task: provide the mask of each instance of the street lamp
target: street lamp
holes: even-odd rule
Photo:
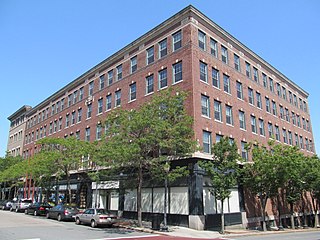
[[[167,220],[167,215],[168,199],[167,195],[168,191],[168,174],[170,170],[170,165],[167,161],[164,166],[165,175],[164,184],[165,189],[164,190],[164,217],[162,231],[168,231]]]

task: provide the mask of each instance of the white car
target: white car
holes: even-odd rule
[[[30,199],[14,199],[14,201],[13,201],[11,206],[10,211],[14,211],[16,212],[23,211],[27,208],[32,204],[32,200]]]
[[[110,213],[104,209],[98,208],[90,208],[83,211],[83,212],[76,215],[75,216],[75,223],[79,225],[80,224],[89,224],[93,228],[98,226],[102,226],[102,225],[111,227],[113,224],[117,222],[117,216],[113,214]]]

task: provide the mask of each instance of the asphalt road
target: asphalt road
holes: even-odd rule
[[[320,240],[320,231],[316,231],[312,230],[311,231],[301,232],[290,232],[292,233],[284,232],[277,232],[265,234],[251,235],[249,236],[229,237],[226,239],[233,240]]]

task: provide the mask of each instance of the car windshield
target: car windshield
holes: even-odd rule
[[[96,209],[96,211],[98,215],[105,214],[110,214],[104,209]]]

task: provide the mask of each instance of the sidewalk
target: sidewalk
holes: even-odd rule
[[[283,230],[279,231],[267,231],[265,232],[257,230],[235,229],[225,230],[225,234],[221,234],[217,231],[203,230],[196,230],[185,227],[177,226],[169,226],[167,231],[163,231],[151,230],[151,222],[143,222],[143,227],[138,227],[136,221],[132,220],[127,220],[119,224],[119,227],[131,229],[148,233],[152,233],[162,235],[172,236],[179,237],[200,238],[204,239],[221,238],[225,238],[237,236],[255,235],[276,234],[282,234],[295,232],[310,231],[320,231],[319,228],[295,229],[294,230],[288,229]]]

